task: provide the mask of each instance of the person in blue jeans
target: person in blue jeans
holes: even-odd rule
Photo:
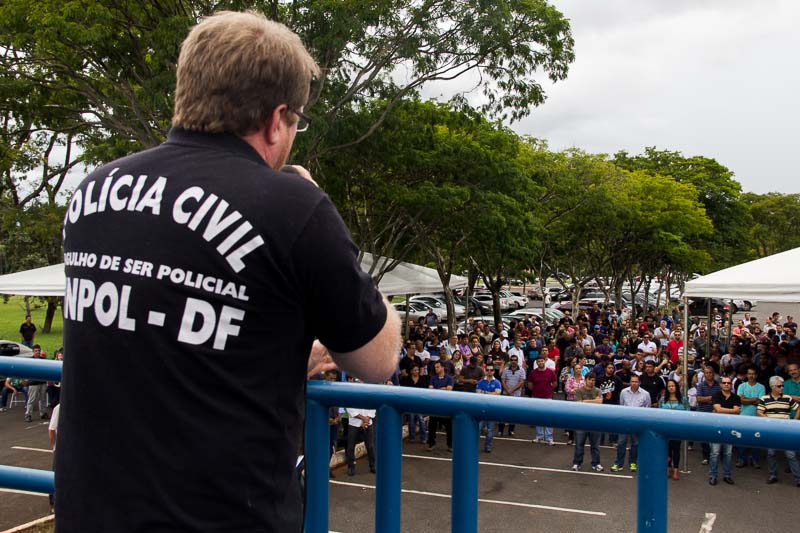
[[[712,398],[713,412],[723,414],[739,415],[741,411],[741,400],[738,395],[732,392],[732,377],[728,376],[723,376],[720,381],[720,391]],[[723,481],[728,484],[734,485],[732,477],[732,444],[728,444],[712,443],[710,448],[709,467],[709,485],[716,485],[719,457],[721,450],[723,458]]]
[[[421,443],[427,442],[427,430],[424,418],[421,414],[413,413],[408,413],[408,438],[410,443],[416,440],[416,434],[417,426],[419,429]],[[400,384],[402,386],[427,389],[429,384],[428,376],[421,375],[421,367],[415,364],[411,367],[407,376],[401,377]]]
[[[603,467],[600,463],[600,455],[599,450],[600,436],[600,432],[590,432],[583,430],[577,430],[575,438],[575,446],[572,469],[574,471],[578,471],[583,463],[584,453],[584,447],[588,436],[590,444],[590,448],[592,469],[598,472],[603,471]],[[602,394],[599,388],[595,387],[596,379],[595,372],[591,372],[586,375],[584,382],[584,386],[576,390],[576,402],[602,404]]]
[[[652,402],[649,393],[640,387],[640,380],[638,375],[634,374],[630,376],[630,386],[622,390],[620,397],[620,405],[632,407],[640,407],[647,408],[651,407]],[[621,470],[624,464],[627,444],[629,438],[631,442],[629,458],[631,472],[637,472],[638,442],[638,437],[635,433],[630,435],[620,435],[617,447],[616,462],[612,465],[611,470],[617,472]]]
[[[494,368],[490,365],[485,368],[485,373],[484,378],[477,383],[476,388],[476,393],[483,394],[500,395],[502,391],[502,385],[499,380],[494,378]],[[487,433],[484,445],[484,449],[486,453],[491,453],[493,439],[496,431],[497,421],[491,421],[481,420],[479,432],[486,428]]]

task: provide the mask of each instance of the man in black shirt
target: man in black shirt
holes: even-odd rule
[[[397,368],[400,320],[359,266],[357,248],[336,209],[303,168],[281,173],[298,130],[304,130],[309,119],[303,112],[312,78],[320,71],[295,33],[256,14],[223,12],[203,19],[184,40],[178,62],[173,126],[165,143],[94,170],[75,190],[65,216],[65,257],[67,285],[64,307],[64,345],[71,356],[65,360],[56,459],[56,506],[59,510],[58,531],[301,531],[303,524],[301,495],[295,469],[304,417],[304,389],[307,376],[334,367],[333,360],[345,371],[368,381],[382,382]]]
[[[659,402],[666,387],[664,380],[660,374],[656,372],[656,364],[652,361],[645,361],[645,371],[640,377],[641,382],[640,387],[649,393],[654,407],[657,407]],[[659,365],[659,370],[662,366],[664,365]],[[665,364],[666,360],[661,363]]]
[[[31,315],[26,315],[25,320],[21,325],[19,331],[21,338],[21,344],[33,349],[34,341],[34,337],[37,330],[36,326],[32,323],[32,319]]]
[[[709,470],[709,485],[716,485],[717,481],[718,461],[721,451],[723,456],[723,481],[728,484],[734,484],[732,477],[732,444],[711,443],[710,447]],[[732,377],[722,377],[720,380],[720,392],[716,393],[712,398],[713,412],[725,414],[739,415],[741,411],[741,400],[739,396],[732,391]]]

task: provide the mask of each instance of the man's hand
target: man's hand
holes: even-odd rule
[[[320,341],[315,340],[309,356],[307,370],[307,377],[309,378],[320,373],[330,370],[338,370],[338,367],[326,347],[320,342]]]
[[[314,184],[315,186],[320,187],[312,177],[309,171],[303,167],[299,165],[284,165],[281,169],[282,172],[285,172],[299,175],[300,176]]]

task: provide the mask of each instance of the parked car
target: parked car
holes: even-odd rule
[[[516,302],[509,298],[510,294],[508,291],[501,290],[499,293],[500,301],[500,305],[501,311],[509,310],[513,308],[517,308]],[[480,292],[476,291],[476,297],[481,301],[487,301],[493,306],[493,302],[491,292],[485,289]]]
[[[510,300],[513,308],[514,306],[519,309],[526,307],[528,303],[528,298],[520,292],[515,292],[504,290],[500,291],[501,296],[504,296]]]
[[[696,298],[689,300],[689,316],[707,316],[708,312],[708,298]],[[716,298],[711,298],[712,313],[714,308],[721,310],[728,310],[732,313],[735,313],[739,310],[735,303],[730,305],[724,300]],[[679,309],[683,309],[684,303],[679,304]]]
[[[523,309],[517,310],[503,316],[504,320],[509,320],[513,319],[520,320],[527,318],[531,318],[537,320],[542,318],[541,309],[531,308],[527,308]],[[546,324],[549,325],[556,321],[558,321],[566,315],[558,309],[550,307],[552,308],[545,308],[544,313],[544,319]]]
[[[428,310],[433,308],[420,302],[409,302],[408,304],[409,318],[413,320],[421,323],[428,314]],[[391,305],[398,311],[402,318],[406,311],[406,302],[398,302]],[[442,320],[446,320],[446,313],[441,310],[433,309],[434,313],[440,321]]]
[[[425,294],[427,295],[418,295],[410,298],[410,302],[421,302],[431,307],[435,310],[440,310],[444,313],[444,317],[447,318],[447,307],[445,301],[444,296],[440,296]],[[455,313],[457,318],[463,317],[465,313],[465,307],[459,304],[454,304],[455,308]]]
[[[492,310],[492,305],[480,301],[474,297],[470,297],[469,302],[469,312],[470,316],[483,315],[491,314]],[[466,297],[454,295],[454,301],[460,305],[464,306],[466,310]]]
[[[494,308],[493,296],[489,293],[479,293],[474,296],[474,299],[480,303],[490,311]]]
[[[26,357],[28,358],[32,357],[32,349],[18,342],[5,340],[0,340],[0,357]],[[2,382],[4,382],[7,376],[0,376],[0,389],[2,386]]]

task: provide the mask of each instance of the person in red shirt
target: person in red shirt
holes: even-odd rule
[[[680,352],[684,345],[681,332],[675,332],[673,336],[674,338],[667,343],[667,350],[670,355],[670,362],[674,364],[678,364],[680,357]]]
[[[528,374],[528,387],[534,398],[545,399],[552,399],[554,389],[557,384],[557,376],[553,370],[545,366],[546,363],[545,358],[540,356],[535,363],[536,367]],[[553,428],[536,426],[536,437],[533,441],[534,443],[547,442],[548,445],[554,445],[553,434]]]

